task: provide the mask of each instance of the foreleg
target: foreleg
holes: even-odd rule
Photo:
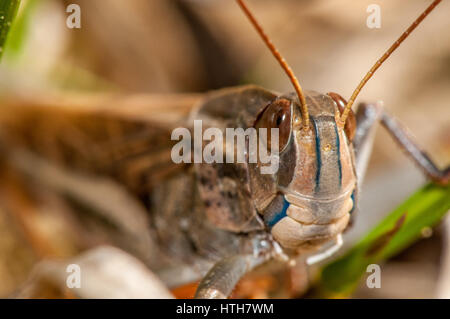
[[[237,255],[235,256],[229,257],[222,260],[215,264],[202,280],[199,285],[195,295],[195,299],[227,299],[240,279],[247,273],[266,260],[261,257],[250,255]]]

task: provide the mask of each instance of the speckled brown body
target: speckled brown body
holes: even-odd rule
[[[311,248],[332,239],[346,227],[353,203],[350,197],[355,187],[355,181],[351,148],[343,132],[335,127],[336,105],[330,97],[309,91],[307,98],[314,127],[308,133],[299,126],[298,103],[294,95],[281,96],[254,86],[239,88],[227,89],[212,93],[203,99],[192,98],[183,105],[157,108],[145,104],[131,112],[119,106],[131,103],[127,101],[100,99],[88,107],[76,108],[76,98],[69,102],[56,99],[52,101],[24,101],[14,104],[5,103],[0,114],[1,140],[11,153],[16,149],[25,149],[63,170],[89,177],[106,176],[119,185],[148,211],[148,231],[164,257],[150,258],[149,265],[168,279],[181,267],[194,268],[193,273],[201,276],[212,263],[227,256],[260,251],[259,242],[275,240],[293,254],[300,248]],[[274,174],[260,174],[259,163],[174,164],[170,158],[170,149],[174,143],[170,138],[170,130],[178,126],[191,127],[194,119],[203,120],[203,127],[234,128],[253,128],[259,115],[272,103],[281,98],[289,100],[292,105],[292,131],[287,148],[280,153],[280,169]],[[286,215],[273,225],[267,222],[276,209],[281,195],[289,204]],[[160,104],[171,104],[161,99]],[[190,117],[185,116],[192,109]],[[161,115],[161,109],[168,115]]]

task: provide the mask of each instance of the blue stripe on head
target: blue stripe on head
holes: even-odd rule
[[[340,141],[338,129],[336,123],[334,123],[335,130],[336,136],[336,143],[337,161],[339,173],[339,182],[342,187],[342,167],[341,162],[340,145]]]
[[[321,164],[320,140],[318,132],[318,126],[315,119],[311,116],[311,122],[312,120],[315,130],[315,134],[316,154],[316,158],[317,164],[315,181],[316,183],[315,187],[315,191],[318,192],[320,189],[320,180],[321,170],[322,162]]]
[[[332,187],[342,187],[342,168],[340,148],[340,140],[338,128],[334,118],[330,117],[321,117],[311,117],[311,120],[314,126],[315,132],[316,167],[315,186],[315,193],[318,193],[322,191],[326,192]],[[335,153],[330,153],[321,149],[322,143],[327,143],[335,144]],[[332,133],[327,130],[334,128],[335,141],[330,140]],[[321,180],[326,179],[327,181],[327,185],[321,185]],[[330,123],[334,127],[330,128]],[[325,142],[321,139],[326,138]],[[331,185],[328,181],[332,180]],[[329,160],[333,157],[333,161]]]
[[[287,216],[287,210],[290,204],[283,196],[283,206],[281,210],[277,213],[273,215],[273,216],[270,220],[266,221],[266,223],[268,227],[272,227],[279,221],[283,218]]]

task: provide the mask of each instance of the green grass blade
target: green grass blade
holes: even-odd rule
[[[14,18],[16,15],[20,2],[20,0],[0,0],[0,60],[2,56],[4,49],[4,45],[5,43]]]
[[[428,184],[414,194],[390,214],[347,253],[337,260],[323,268],[319,285],[319,290],[322,296],[344,296],[350,294],[356,287],[360,279],[364,275],[369,264],[381,262],[393,256],[409,246],[420,237],[423,229],[437,224],[450,208],[450,187],[443,187],[432,184]]]

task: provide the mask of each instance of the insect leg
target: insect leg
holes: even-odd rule
[[[377,124],[382,116],[383,108],[381,104],[366,104],[364,103],[359,105],[356,115],[357,127],[353,141],[353,145],[355,153],[356,165],[356,173],[358,181],[358,185],[361,185],[363,180],[372,149],[376,131]]]
[[[411,135],[405,127],[400,123],[395,118],[385,111],[383,111],[381,122],[396,142],[406,153],[422,170],[431,180],[439,184],[446,185],[449,183],[450,177],[450,165],[445,169],[441,170],[437,167],[427,154],[415,143]]]
[[[312,265],[322,261],[330,257],[331,256],[341,248],[343,244],[342,234],[338,234],[340,235],[337,235],[335,244],[334,244],[326,250],[324,252],[311,256],[307,258],[306,262],[308,265]]]
[[[405,127],[400,123],[394,117],[384,110],[381,104],[361,104],[356,114],[357,128],[353,143],[356,159],[356,168],[359,185],[363,178],[365,172],[373,142],[377,121],[382,124],[397,143],[406,153],[424,172],[430,179],[439,184],[448,184],[450,177],[450,166],[441,171],[429,157],[414,141],[411,135]]]
[[[362,185],[365,174],[370,157],[374,142],[377,125],[382,115],[383,107],[381,103],[370,103],[372,104],[361,103],[355,115],[357,124],[355,134],[352,142],[355,154],[355,165],[357,181],[357,185]],[[351,218],[349,224],[350,225],[354,224],[355,214],[357,210],[359,194],[358,186],[353,192],[352,197],[354,204],[351,214]]]
[[[241,277],[258,265],[262,263],[265,259],[257,256],[249,255],[236,255],[234,256],[223,259],[215,264],[202,280],[199,285],[195,295],[195,299],[225,299],[229,296]]]

